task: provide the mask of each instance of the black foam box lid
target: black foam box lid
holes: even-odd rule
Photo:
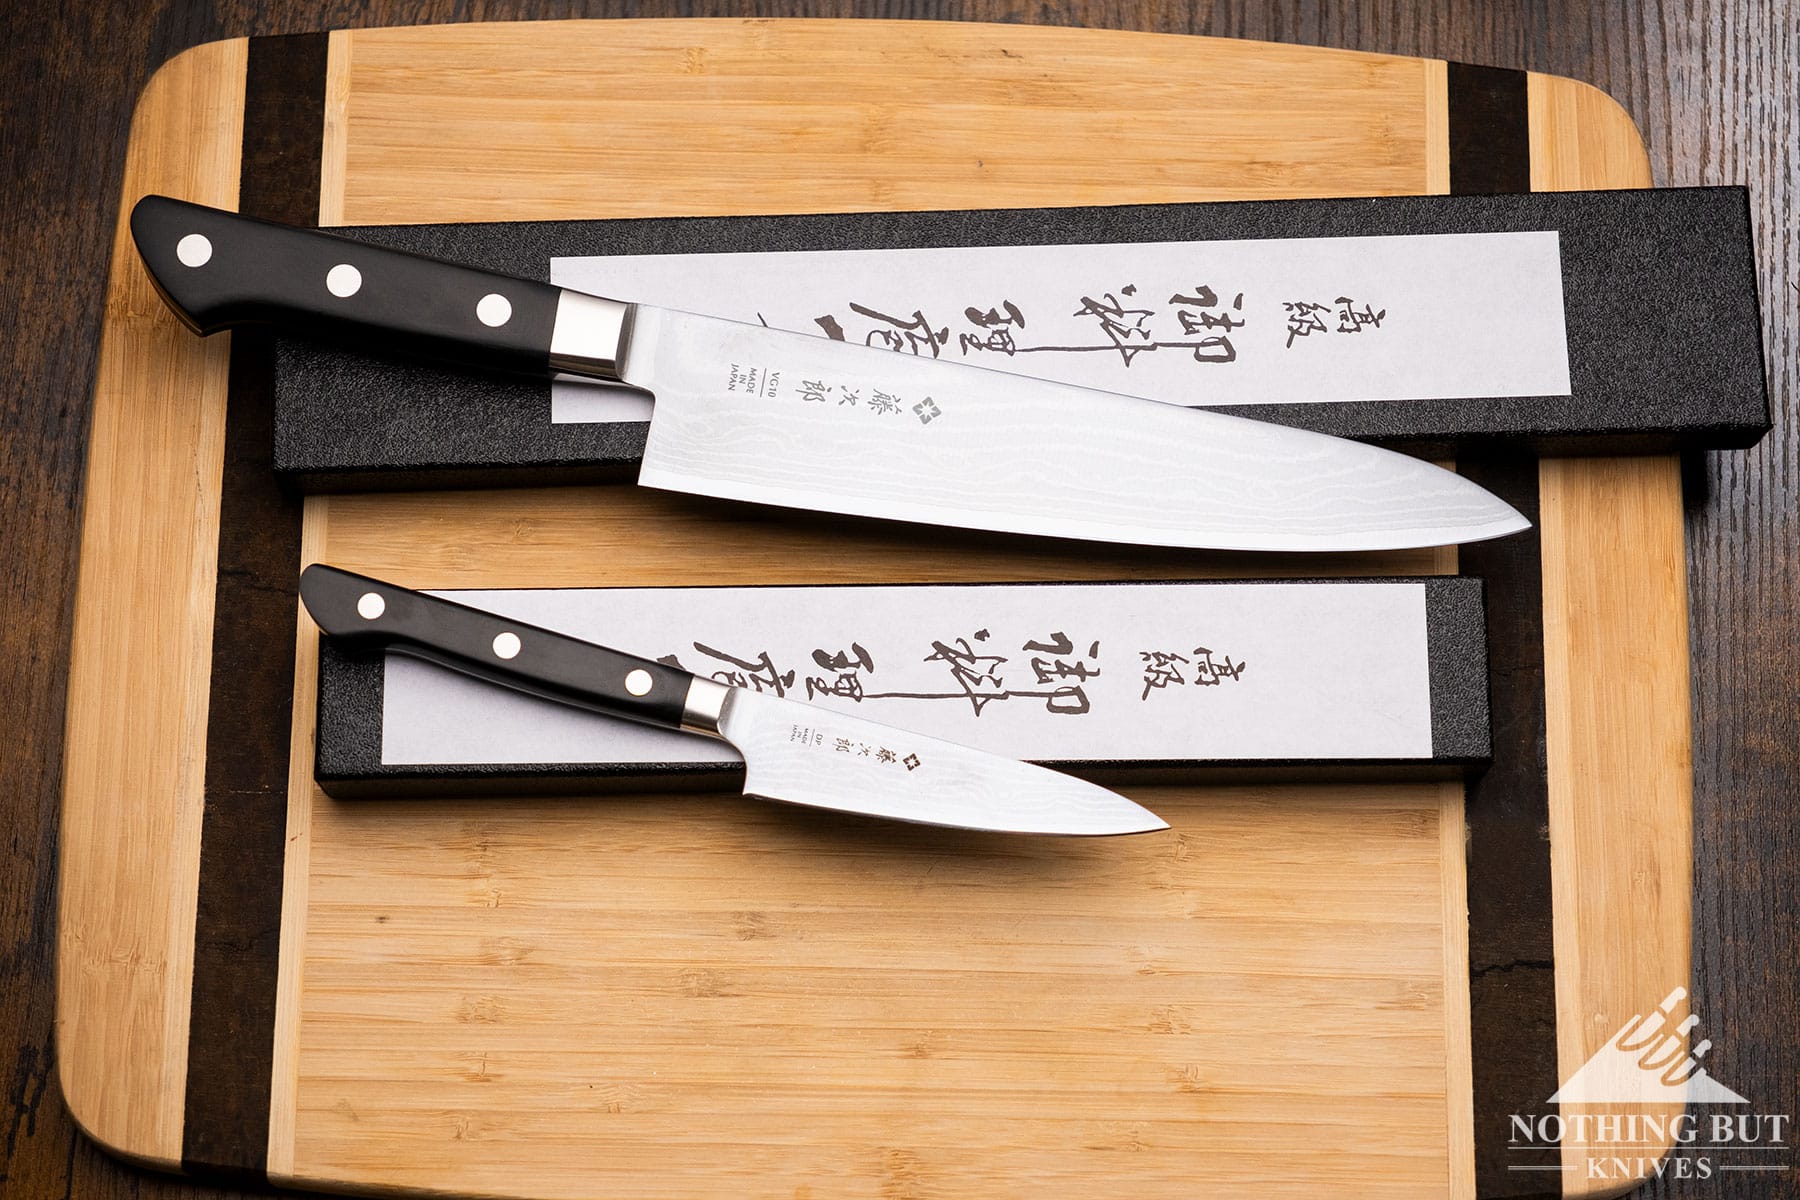
[[[1682,448],[1742,448],[1756,443],[1770,425],[1747,195],[1742,187],[1276,201],[1098,207],[356,227],[337,230],[346,236],[544,280],[555,256],[1227,240],[1556,230],[1559,239],[1572,394],[1563,396],[1356,401],[1220,407],[1219,411],[1301,426],[1435,457],[1511,448],[1550,454],[1666,452]],[[281,335],[274,349],[274,469],[289,483],[311,491],[566,483],[630,476],[646,440],[644,422],[552,424],[549,381],[488,375]]]

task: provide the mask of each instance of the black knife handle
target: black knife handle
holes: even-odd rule
[[[562,289],[546,283],[500,274],[155,195],[142,198],[133,209],[130,227],[139,252],[160,293],[185,324],[202,335],[240,324],[277,323],[315,333],[494,370],[542,375],[551,371]],[[582,296],[586,308],[617,303]],[[579,373],[617,379],[615,371],[587,370]],[[560,341],[569,341],[568,312]],[[610,357],[616,361],[619,338],[615,336]],[[621,321],[628,306],[617,304]]]
[[[689,692],[696,678],[687,671],[330,566],[313,564],[302,572],[299,591],[306,608],[316,624],[329,636],[411,655],[516,690],[658,726],[714,733],[717,723],[705,714],[689,714]],[[700,693],[709,703],[722,688],[703,680]]]

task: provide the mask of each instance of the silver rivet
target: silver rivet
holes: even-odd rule
[[[209,239],[202,234],[192,233],[181,238],[176,247],[178,259],[182,264],[191,268],[197,268],[206,264],[212,256],[213,248]]]
[[[639,668],[628,673],[624,682],[626,689],[631,695],[641,697],[648,693],[654,684],[651,674],[646,670]]]
[[[357,603],[357,613],[366,620],[373,620],[378,618],[385,612],[385,602],[382,596],[374,592],[367,592],[360,597]]]
[[[489,293],[480,299],[476,307],[476,312],[480,321],[487,326],[496,328],[505,324],[512,316],[512,306],[506,297],[498,293]]]
[[[352,265],[344,263],[332,267],[326,277],[326,286],[333,295],[342,298],[350,297],[358,292],[362,283],[362,277],[360,271]]]
[[[517,656],[522,648],[521,640],[516,634],[509,631],[501,633],[494,638],[492,645],[493,653],[499,658],[509,660]]]

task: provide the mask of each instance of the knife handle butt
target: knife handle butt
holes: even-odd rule
[[[383,351],[393,349],[495,370],[542,375],[547,372],[560,289],[544,282],[517,278],[159,196],[146,196],[132,209],[132,235],[153,282],[183,323],[201,335],[243,324],[276,323],[331,337],[349,337]]]
[[[668,728],[682,728],[695,676],[684,670],[330,566],[315,564],[303,570],[299,591],[308,612],[324,633],[352,644],[376,646],[431,661],[469,675],[544,698]]]

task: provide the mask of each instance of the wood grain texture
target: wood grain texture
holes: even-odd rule
[[[1686,567],[1679,464],[1673,457],[1629,460],[1548,460],[1541,467],[1549,827],[1557,914],[1556,949],[1560,1077],[1567,1079],[1629,1021],[1654,1009],[1689,974],[1692,773],[1688,664],[1644,653],[1644,646],[1687,644]],[[1535,76],[1530,85],[1533,190],[1561,190],[1608,185],[1650,186],[1650,169],[1624,111],[1607,96],[1584,84]],[[1621,1157],[1613,1147],[1564,1138],[1565,1195],[1616,1196],[1650,1177],[1673,1143],[1650,1141]],[[1611,1112],[1668,1118],[1680,1110],[1669,1106],[1564,1105],[1565,1119]],[[1608,559],[1609,547],[1633,546],[1632,569],[1623,572]],[[1595,896],[1623,898],[1621,903],[1593,904]]]
[[[1442,902],[1445,1048],[1444,1098],[1447,1109],[1447,1197],[1464,1198],[1478,1195],[1473,1084],[1473,1056],[1469,962],[1467,839],[1468,830],[1465,818],[1465,787],[1460,783],[1439,784],[1440,897]]]
[[[578,26],[512,24],[358,31],[349,38],[344,165],[326,171],[351,181],[340,210],[345,224],[489,220],[895,210],[1387,194],[1425,190],[1423,64],[1415,59],[1155,37],[1123,32],[1097,34],[1073,52],[1056,30],[971,24],[866,22],[862,38],[829,21],[722,22],[684,27],[650,21],[618,23],[600,39]],[[604,70],[547,70],[543,47],[564,36],[604,61]],[[678,190],[665,186],[670,164],[696,165]],[[556,128],[554,139],[519,139],[520,128]],[[419,81],[426,60],[453,89]]]
[[[1174,837],[1107,843],[948,838],[715,796],[660,803],[314,805],[295,1171],[306,1179],[536,1195],[791,1196],[797,1187],[834,1194],[1087,1195],[1098,1177],[1129,1183],[1133,1195],[1444,1195],[1441,830],[1432,786],[1415,789],[1336,789],[1308,798],[1254,791],[1134,793],[1174,823]],[[400,893],[367,870],[371,855],[406,861],[417,880]],[[1387,1136],[1362,1145],[1373,1107]]]
[[[1714,1041],[1708,1070],[1752,1100],[1760,1111],[1800,1114],[1800,976],[1790,965],[1800,960],[1800,833],[1792,808],[1800,783],[1800,524],[1800,459],[1795,399],[1800,396],[1800,155],[1800,26],[1791,7],[1743,3],[1671,5],[1655,19],[1598,34],[1612,64],[1606,86],[1646,126],[1654,175],[1661,185],[1744,183],[1749,185],[1775,430],[1753,451],[1708,455],[1685,463],[1696,769],[1693,1010],[1704,1018],[1699,1030]],[[1774,1178],[1726,1180],[1714,1195],[1800,1196],[1800,1172]],[[1701,1186],[1665,1182],[1650,1191],[1660,1198],[1710,1194]]]
[[[308,802],[287,804],[279,960],[288,966],[277,978],[274,1041],[271,1055],[268,1130],[265,1171],[270,1178],[290,1177],[293,1173],[296,1090],[292,1082],[298,1078],[299,1015],[305,981],[304,948],[309,921],[312,816],[315,805],[313,775],[317,721],[316,705],[293,705],[287,795],[308,797]],[[319,640],[301,605],[296,609],[294,686],[297,693],[317,692]],[[323,562],[330,500],[315,499],[315,519],[302,525],[301,563]]]
[[[1757,451],[1710,455],[1688,465],[1696,736],[1696,1008],[1715,1043],[1710,1069],[1770,1111],[1800,1111],[1800,1042],[1793,961],[1800,859],[1788,802],[1800,773],[1800,703],[1796,699],[1796,459],[1791,420],[1797,374],[1796,109],[1800,64],[1791,12],[1756,0],[1667,0],[1540,9],[1467,3],[1322,6],[1297,0],[1242,0],[1205,6],[1103,2],[1022,6],[999,0],[961,4],[811,3],[769,10],[769,15],[910,16],[1091,25],[1262,38],[1518,66],[1591,80],[1619,99],[1647,136],[1657,183],[1749,183],[1755,212],[1776,431]],[[14,386],[0,396],[0,520],[10,552],[0,583],[10,619],[0,631],[0,707],[10,718],[0,777],[0,963],[0,1070],[6,1117],[0,1169],[9,1196],[218,1196],[221,1192],[131,1171],[75,1136],[52,1072],[50,962],[55,818],[79,480],[99,329],[102,278],[113,236],[128,117],[150,68],[182,47],[219,38],[340,26],[515,17],[620,15],[621,5],[492,0],[474,8],[447,0],[317,0],[281,6],[163,0],[106,11],[21,0],[0,13],[0,29],[16,56],[15,86],[0,95],[0,164],[10,188],[0,221],[18,325],[6,348]],[[1651,1185],[1650,1195],[1754,1197],[1797,1194],[1794,1180],[1741,1177]],[[743,5],[633,4],[638,15],[734,14]]]
[[[1677,463],[1667,458],[1548,461],[1542,465],[1545,621],[1545,682],[1550,790],[1549,827],[1557,913],[1556,948],[1561,1075],[1565,1080],[1632,1019],[1654,1011],[1671,989],[1685,985],[1690,931],[1691,771],[1687,664],[1644,652],[1648,644],[1684,644],[1687,611]],[[1573,1137],[1563,1139],[1567,1195],[1617,1195],[1651,1176],[1666,1147],[1650,1140],[1628,1153]],[[1673,1117],[1678,1107],[1609,1104],[1560,1106],[1565,1119],[1595,1113]],[[1607,549],[1623,542],[1639,549],[1634,571],[1607,569]],[[1611,1165],[1616,1157],[1632,1163],[1625,1171]]]
[[[63,1094],[77,1122],[104,1144],[172,1169],[180,1163],[188,1038],[187,990],[193,966],[195,885],[200,861],[200,824],[228,343],[201,343],[170,328],[122,221],[115,235],[106,325],[89,436],[85,512],[69,674],[68,737],[64,748],[57,1026]],[[147,88],[134,122],[125,186],[138,192],[159,191],[227,207],[236,204],[245,45],[239,40],[198,48],[164,67]]]

